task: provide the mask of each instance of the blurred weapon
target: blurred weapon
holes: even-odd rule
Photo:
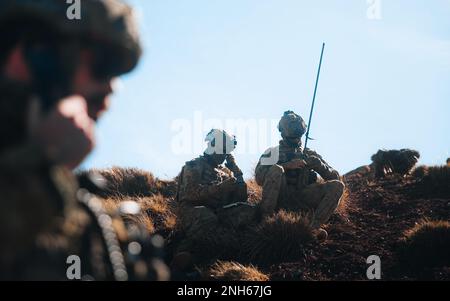
[[[143,225],[125,223],[127,241],[120,241],[114,225],[114,220],[139,214],[141,211],[141,207],[137,202],[129,200],[121,202],[115,213],[107,212],[104,208],[101,200],[96,194],[103,194],[107,193],[107,188],[106,181],[100,173],[92,171],[79,176],[80,188],[77,193],[77,199],[94,221],[97,228],[101,233],[102,242],[107,254],[106,259],[116,281],[136,280],[140,281],[145,280],[161,280],[165,281],[170,279],[170,272],[164,261],[164,241],[163,237],[157,234],[150,235]]]

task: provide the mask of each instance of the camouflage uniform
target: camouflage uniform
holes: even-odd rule
[[[181,172],[178,178],[178,193],[179,215],[181,226],[185,233],[187,239],[191,244],[201,242],[208,244],[208,239],[214,238],[217,245],[225,245],[229,246],[231,243],[228,239],[233,231],[238,230],[252,222],[255,218],[256,211],[255,207],[247,203],[247,187],[245,183],[242,179],[242,174],[236,165],[227,163],[227,167],[213,163],[210,156],[206,154],[186,163]],[[227,189],[223,189],[223,183],[235,177],[239,179]],[[185,242],[185,247],[190,249],[189,243]],[[234,170],[233,173],[228,167]]]
[[[67,258],[71,255],[76,255],[81,258],[82,268],[82,274],[93,279],[114,279],[113,271],[109,268],[109,264],[105,259],[108,255],[102,243],[101,234],[96,228],[95,222],[89,214],[76,200],[77,185],[76,180],[70,171],[62,167],[49,167],[47,163],[31,145],[9,150],[3,153],[0,160],[1,172],[1,179],[2,209],[0,215],[1,230],[0,238],[2,242],[0,254],[0,278],[7,280],[13,279],[22,280],[66,280]],[[97,260],[94,264],[91,259]]]
[[[81,274],[87,279],[109,280],[150,279],[158,278],[151,264],[141,260],[143,252],[125,252],[130,242],[141,243],[142,249],[149,249],[137,238],[139,230],[132,232],[123,222],[119,215],[106,212],[98,199],[79,189],[77,181],[72,172],[65,167],[57,166],[48,161],[37,146],[28,141],[26,129],[26,112],[29,101],[35,95],[18,85],[14,85],[1,78],[0,83],[0,118],[1,122],[0,141],[0,206],[0,280],[67,280],[68,256],[73,255],[79,256],[81,263]],[[0,5],[0,20],[17,18],[21,20],[30,16],[57,23],[58,16],[55,11],[59,12],[63,23],[67,22],[67,27],[61,24],[61,29],[76,34],[87,36],[89,31],[86,26],[96,24],[96,30],[112,30],[111,25],[115,23],[117,31],[111,45],[118,45],[117,69],[110,72],[124,73],[134,68],[140,55],[139,43],[133,34],[129,34],[130,27],[124,26],[130,19],[130,8],[114,0],[83,1],[82,5],[83,10],[82,21],[66,21],[65,12],[67,7],[64,1],[55,0],[21,1],[3,0]]]
[[[336,208],[343,193],[344,185],[339,179],[339,174],[325,162],[319,154],[309,149],[303,150],[300,143],[296,145],[289,144],[284,139],[280,141],[279,146],[267,150],[261,157],[255,171],[255,179],[257,183],[263,187],[262,200],[260,204],[263,214],[270,214],[276,209],[283,208],[296,211],[300,210],[310,211],[314,212],[312,224],[313,228],[317,228],[328,220],[331,215]],[[302,160],[306,158],[307,164],[305,168],[285,170],[281,165],[296,159]],[[315,158],[315,162],[313,167],[309,165],[307,158]],[[276,163],[268,161],[269,158],[275,158]],[[317,178],[318,173],[322,179]]]

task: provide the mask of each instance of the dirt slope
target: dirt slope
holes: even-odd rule
[[[425,220],[450,222],[450,185],[449,168],[445,169],[441,168],[431,180],[425,178],[392,176],[379,180],[375,180],[356,174],[349,176],[345,179],[347,189],[343,204],[325,227],[329,234],[328,239],[324,242],[314,241],[299,249],[297,258],[292,262],[272,263],[259,265],[253,262],[246,262],[239,257],[227,259],[250,266],[255,266],[271,280],[365,280],[367,267],[366,258],[371,255],[377,255],[381,258],[382,280],[412,280],[416,279],[439,280],[450,280],[450,247],[439,252],[447,262],[433,268],[423,267],[429,254],[425,253],[413,263],[404,264],[404,243],[405,233]],[[136,220],[145,220],[151,232],[160,234],[172,241],[168,249],[169,254],[176,248],[177,236],[176,218],[174,209],[175,201],[176,181],[160,181],[149,173],[141,170],[115,168],[99,171],[107,180],[107,192],[103,196],[107,203],[116,204],[122,200],[134,200],[140,203],[148,216]],[[258,203],[262,189],[252,181],[248,181],[249,197],[252,203]],[[437,246],[441,249],[450,245],[450,226],[448,222],[442,236],[438,237]],[[203,271],[210,269],[216,258],[199,268]]]
[[[362,280],[366,279],[366,270],[368,266],[365,259],[370,255],[377,255],[381,258],[382,272],[382,279],[387,280],[429,279],[444,280],[450,280],[450,269],[443,267],[432,269],[423,269],[418,272],[409,272],[408,268],[400,265],[400,252],[405,232],[423,219],[450,221],[450,194],[440,193],[434,195],[413,178],[391,177],[381,180],[368,181],[367,178],[354,176],[346,180],[349,193],[346,203],[346,211],[344,215],[334,215],[327,227],[329,238],[326,242],[312,246],[306,250],[303,260],[293,263],[287,263],[270,267],[271,279],[282,280]]]

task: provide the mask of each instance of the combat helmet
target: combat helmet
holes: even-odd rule
[[[299,138],[305,133],[307,128],[306,124],[302,118],[297,114],[292,111],[285,111],[278,125],[278,128],[280,132],[282,137],[287,138]]]
[[[115,76],[131,71],[137,64],[142,53],[135,15],[133,9],[119,0],[86,0],[80,1],[80,10],[79,19],[71,19],[68,14],[71,5],[62,0],[1,0],[0,5],[0,26],[4,28],[14,24],[20,24],[33,21],[33,24],[39,24],[43,27],[52,29],[60,36],[68,39],[73,38],[82,40],[89,44],[101,45],[104,50],[96,58],[102,66],[102,72]]]
[[[236,137],[227,133],[226,131],[218,129],[212,129],[206,136],[205,140],[208,144],[206,149],[204,153],[207,154],[230,154],[235,148],[237,144]]]

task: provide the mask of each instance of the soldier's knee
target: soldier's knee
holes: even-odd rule
[[[204,206],[197,206],[185,211],[182,215],[181,222],[183,228],[188,229],[200,227],[205,227],[212,226],[218,223],[218,218],[216,214],[210,209]]]
[[[328,192],[338,196],[338,200],[340,200],[345,188],[345,186],[343,182],[338,180],[331,180],[333,181],[329,181],[326,183]]]

